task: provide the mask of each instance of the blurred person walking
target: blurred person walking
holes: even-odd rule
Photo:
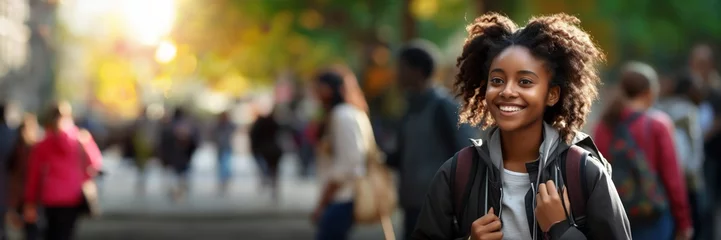
[[[688,74],[682,74],[675,79],[672,84],[673,88],[670,96],[659,100],[657,108],[668,114],[674,124],[676,149],[680,163],[684,171],[688,193],[690,207],[692,208],[693,224],[695,232],[694,239],[712,239],[712,232],[713,226],[709,224],[713,215],[713,211],[710,211],[709,204],[707,197],[707,187],[705,184],[703,165],[705,160],[704,153],[704,145],[703,134],[699,119],[699,106],[703,100],[702,91],[699,84],[691,79]]]
[[[139,116],[130,128],[130,133],[126,142],[131,147],[128,147],[128,151],[132,151],[129,156],[133,158],[132,160],[137,170],[136,191],[139,194],[145,194],[147,178],[146,167],[148,163],[156,154],[158,150],[160,130],[160,123],[157,114],[154,114],[149,107],[143,107]]]
[[[276,119],[276,114],[279,109],[274,107],[271,112],[265,115],[260,115],[253,124],[250,131],[250,138],[251,152],[258,163],[261,171],[261,188],[268,187],[271,191],[271,197],[276,204],[278,200],[278,167],[283,151],[279,143],[280,125]]]
[[[656,100],[659,90],[658,75],[652,67],[644,63],[631,62],[626,64],[622,72],[618,90],[619,94],[603,113],[602,122],[595,128],[595,138],[598,148],[613,166],[613,180],[618,190],[631,224],[633,239],[671,239],[675,236],[679,239],[691,239],[693,232],[691,215],[685,181],[675,150],[673,123],[667,114],[659,111],[650,110]],[[628,187],[639,187],[642,189],[633,189]]]
[[[27,113],[18,129],[18,135],[15,139],[14,146],[9,156],[6,167],[8,172],[8,206],[10,223],[19,229],[24,229],[24,239],[29,240],[33,240],[38,239],[38,226],[34,223],[24,223],[22,214],[24,203],[23,199],[25,187],[27,180],[27,175],[30,151],[39,139],[40,130],[35,116]]]
[[[8,123],[9,117],[10,106],[4,103],[0,103],[0,164],[6,165],[9,160],[9,155],[11,154],[17,134],[17,129],[16,129]],[[6,180],[7,176],[5,168],[0,168],[0,193],[3,193],[0,196],[0,217],[0,239],[5,239],[6,235],[5,226],[5,219],[4,217],[7,210],[6,199]]]
[[[692,50],[689,59],[689,74],[693,81],[701,87],[701,93],[702,99],[699,109],[699,122],[704,140],[704,149],[705,161],[703,165],[706,184],[708,186],[707,199],[711,208],[710,214],[715,214],[719,207],[719,197],[721,193],[717,187],[711,187],[721,185],[721,178],[719,174],[721,170],[721,143],[721,76],[715,66],[713,51],[710,46],[703,44],[698,44]],[[704,223],[714,227],[717,221],[713,215]],[[716,233],[711,233],[713,237]]]
[[[186,195],[189,188],[188,176],[191,164],[192,158],[200,143],[199,134],[197,129],[191,120],[183,109],[177,108],[161,134],[161,152],[163,160],[170,169],[173,175],[171,181],[170,195],[174,201],[181,200]]]
[[[101,169],[102,159],[101,152],[89,132],[80,129],[73,123],[70,105],[66,103],[61,103],[54,106],[48,113],[48,120],[45,126],[45,137],[32,148],[29,157],[29,163],[24,194],[23,216],[28,223],[37,223],[37,205],[41,205],[44,209],[47,227],[44,240],[64,240],[73,239],[78,218],[90,207],[83,189],[86,182],[91,181]]]
[[[233,140],[237,127],[230,117],[229,111],[225,111],[218,116],[217,122],[213,131],[213,140],[216,148],[217,158],[217,167],[219,184],[218,187],[218,191],[220,195],[225,195],[227,191],[232,175]]]
[[[404,239],[410,239],[410,235],[414,229],[428,188],[436,172],[443,163],[455,153],[464,147],[470,145],[469,139],[478,136],[478,131],[465,124],[459,128],[458,119],[458,113],[459,105],[445,89],[434,87],[433,82],[433,77],[436,66],[437,48],[430,43],[425,41],[416,41],[406,46],[400,51],[398,72],[399,83],[406,92],[408,107],[406,112],[400,123],[400,128],[398,134],[398,148],[388,156],[388,164],[398,170],[400,177],[399,197],[404,216]],[[434,147],[419,148],[415,146],[438,146]]]
[[[364,126],[370,128],[370,122],[367,114],[368,106],[355,78],[350,70],[339,67],[321,72],[315,79],[316,87],[316,94],[322,105],[324,116],[319,135],[320,139],[317,162],[317,175],[321,184],[321,191],[320,200],[313,213],[312,219],[317,225],[316,240],[340,240],[347,239],[354,222],[354,179],[365,171],[366,156],[369,143],[363,133]]]
[[[291,125],[298,155],[300,163],[299,173],[301,177],[310,177],[313,163],[315,158],[315,133],[317,130],[317,126],[315,123],[313,107],[307,92],[305,94],[301,88],[297,88],[299,93],[297,97],[290,107],[293,112],[294,120]]]

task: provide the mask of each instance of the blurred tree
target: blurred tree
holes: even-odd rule
[[[279,0],[266,1],[216,0],[211,3],[185,0],[180,3],[181,8],[173,37],[179,44],[186,44],[197,54],[199,63],[213,62],[214,69],[199,68],[200,73],[214,79],[228,71],[238,71],[251,81],[266,83],[272,80],[278,69],[292,68],[303,77],[309,76],[317,67],[336,62],[344,61],[356,69],[363,69],[370,61],[378,46],[386,46],[392,49],[403,40],[420,37],[442,44],[455,32],[462,28],[466,20],[468,0],[409,0],[405,1],[385,0],[317,0],[301,1]],[[403,31],[395,30],[401,28],[407,29]]]
[[[522,19],[532,15],[565,12],[579,16],[582,20],[582,24],[608,54],[608,66],[613,69],[624,61],[630,59],[646,61],[654,64],[661,69],[683,67],[686,54],[691,45],[701,40],[712,41],[721,40],[721,15],[719,11],[721,7],[721,2],[714,0],[698,0],[694,1],[680,0],[640,0],[636,1],[616,0],[581,0],[577,1],[555,0],[528,0],[526,4],[520,4],[516,12],[521,14],[516,16]]]

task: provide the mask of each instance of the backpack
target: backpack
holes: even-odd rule
[[[610,156],[610,160],[614,167],[612,178],[626,211],[628,217],[631,222],[646,222],[657,219],[663,211],[667,209],[667,198],[664,189],[661,185],[657,176],[651,169],[644,153],[637,144],[629,130],[629,125],[635,120],[643,114],[641,113],[634,113],[615,128],[611,143]],[[644,121],[644,126],[647,131],[649,125],[648,121]]]
[[[562,156],[561,161],[554,161],[562,171],[563,179],[560,181],[568,188],[569,200],[571,203],[571,212],[569,212],[569,223],[585,233],[586,211],[586,203],[590,194],[587,188],[587,183],[585,175],[585,171],[589,156],[601,159],[589,149],[578,145],[573,145]],[[478,158],[479,154],[476,154],[476,147],[467,147],[460,151],[458,156],[452,163],[452,169],[450,178],[452,189],[451,189],[453,200],[452,204],[454,208],[453,224],[456,232],[461,230],[457,219],[462,219],[462,213],[466,206],[471,190],[472,184],[475,180],[476,171],[478,167],[478,161],[473,160]]]

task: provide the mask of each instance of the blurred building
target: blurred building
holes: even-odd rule
[[[33,111],[39,109],[43,103],[52,99],[53,85],[53,73],[52,69],[54,56],[52,48],[52,31],[55,25],[55,9],[56,1],[50,0],[0,0],[0,96],[6,101],[13,101],[21,103],[23,108]]]
[[[30,34],[26,22],[29,18],[29,5],[27,0],[0,0],[0,80],[3,85],[1,89],[5,93],[7,89],[4,84],[10,79],[17,75],[18,69],[22,68],[25,64],[27,57],[28,48],[27,44]]]

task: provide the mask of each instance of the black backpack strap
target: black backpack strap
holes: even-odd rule
[[[586,170],[585,172],[587,160],[589,152],[580,146],[573,145],[568,150],[566,155],[565,168],[566,179],[565,183],[568,189],[569,199],[571,202],[572,216],[574,221],[585,218],[586,214],[586,203],[589,195],[587,187]]]
[[[460,228],[459,219],[463,219],[463,213],[469,197],[475,176],[475,172],[474,169],[477,168],[477,164],[474,160],[475,151],[475,147],[471,146],[462,149],[452,163],[451,178],[450,178],[452,189],[451,189],[453,200],[452,204],[454,208],[454,216],[453,218],[455,231],[460,233]]]

